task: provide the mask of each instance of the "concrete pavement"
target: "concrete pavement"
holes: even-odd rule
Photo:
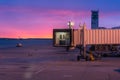
[[[46,47],[36,47],[28,48],[30,47],[24,48],[26,47],[21,48],[17,48],[3,49],[0,50],[0,80],[120,80],[120,58],[102,58],[101,60],[97,61],[85,61],[84,59],[79,61],[76,60],[77,56],[75,56],[79,53],[79,49],[78,51],[67,52],[62,48]]]

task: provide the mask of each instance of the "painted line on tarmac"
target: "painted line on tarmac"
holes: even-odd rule
[[[45,70],[47,68],[42,68],[44,67],[40,68],[40,70],[34,73],[37,74]]]

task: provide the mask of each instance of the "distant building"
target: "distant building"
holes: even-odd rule
[[[91,13],[92,11],[91,18],[91,29],[98,29],[99,25],[99,11],[96,11],[92,10]]]
[[[105,27],[98,27],[98,29],[108,29]]]
[[[120,29],[120,26],[116,26],[118,27],[112,27],[112,29]]]

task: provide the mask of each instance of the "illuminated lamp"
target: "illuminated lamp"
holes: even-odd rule
[[[69,21],[67,25],[69,26],[69,30],[70,28],[71,30],[74,25],[74,22],[70,21]]]

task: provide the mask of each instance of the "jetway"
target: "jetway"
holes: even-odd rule
[[[120,29],[88,29],[84,28],[86,29],[75,30],[73,34],[74,34],[73,40],[74,38],[74,44],[76,45],[80,45],[78,44],[82,45],[84,44],[85,45],[90,45],[105,44],[120,44]]]
[[[83,46],[84,52],[85,53],[86,48],[87,45],[120,45],[120,29],[87,29],[87,28],[85,24],[82,27],[81,25],[79,29],[54,29],[53,32],[53,42],[54,46],[59,47],[75,47],[79,45],[79,46]],[[85,55],[84,53],[84,57]]]
[[[90,45],[105,44],[120,44],[120,29],[87,29],[85,24],[79,29],[54,29],[53,32],[54,35],[53,36],[54,46],[69,46],[84,45]],[[60,42],[62,43],[61,40],[62,42],[63,40],[63,44],[59,44],[57,43]]]

